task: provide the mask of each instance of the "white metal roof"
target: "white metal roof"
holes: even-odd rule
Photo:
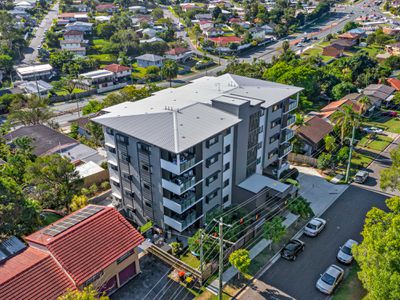
[[[84,178],[104,171],[104,169],[93,161],[88,161],[88,162],[77,166],[76,169],[81,177]]]
[[[281,182],[265,176],[258,174],[253,174],[253,175],[249,177],[245,180],[240,183],[239,186],[240,187],[254,193],[258,193],[265,188],[270,188],[278,192],[282,193],[286,191],[290,188],[290,186]]]
[[[92,79],[100,78],[104,77],[113,76],[114,73],[110,71],[106,70],[95,70],[97,71],[93,71],[81,74],[79,75],[85,78]]]
[[[17,72],[22,75],[27,75],[29,74],[42,72],[51,71],[53,70],[52,66],[49,64],[44,64],[40,65],[34,65],[26,67],[20,67],[16,69]]]

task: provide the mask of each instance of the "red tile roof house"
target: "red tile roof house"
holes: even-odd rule
[[[329,123],[321,118],[317,116],[313,116],[305,122],[303,126],[299,126],[296,130],[297,136],[303,141],[304,145],[304,150],[306,155],[311,155],[318,149],[322,146],[323,141],[324,137],[333,131],[333,126]]]
[[[328,56],[336,58],[343,56],[343,52],[344,48],[339,45],[335,44],[331,45],[329,45],[323,48],[322,55],[324,56]]]
[[[400,91],[400,80],[396,78],[389,78],[388,77],[387,82],[392,88],[396,89],[396,91]]]
[[[117,9],[117,7],[113,4],[109,4],[105,3],[107,4],[100,4],[96,6],[96,11],[99,12],[105,12],[112,13],[116,11]]]
[[[344,99],[342,100],[334,101],[325,106],[326,107],[321,108],[319,114],[318,112],[318,117],[319,117],[327,121],[331,121],[331,119],[332,115],[344,105],[348,105],[352,107],[354,111],[359,112],[361,111],[361,106],[358,102],[350,100],[351,99]]]
[[[145,240],[141,234],[113,208],[91,205],[65,217],[25,238],[29,246],[24,250],[0,264],[0,299],[54,299],[65,293],[67,289],[81,289],[90,284],[100,292],[112,293],[140,272],[137,247]]]
[[[212,41],[218,46],[225,46],[229,44],[234,43],[240,44],[241,43],[243,39],[239,37],[233,36],[230,36],[226,37],[216,37],[210,38],[208,39]]]
[[[173,48],[166,52],[165,51],[164,57],[167,59],[178,61],[182,62],[190,58],[193,54],[193,53],[190,49],[181,47],[176,47],[178,48]]]
[[[104,67],[102,68],[105,70],[107,70],[113,72],[116,78],[120,79],[122,78],[129,79],[132,73],[131,68],[117,64],[111,64]]]

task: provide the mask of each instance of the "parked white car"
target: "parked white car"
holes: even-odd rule
[[[313,237],[318,235],[324,228],[326,224],[326,220],[325,220],[321,218],[314,218],[310,220],[305,227],[304,230],[305,235]]]
[[[383,132],[383,129],[375,127],[364,127],[362,130],[367,133],[373,133],[378,134]]]
[[[345,244],[340,247],[337,255],[337,259],[341,262],[345,264],[349,264],[353,261],[352,248],[354,245],[358,245],[358,242],[354,240],[350,239],[349,239]]]
[[[343,279],[344,271],[343,269],[333,264],[331,264],[323,274],[321,274],[319,279],[316,284],[316,288],[323,293],[328,295],[332,294],[334,290],[338,285],[341,281]]]

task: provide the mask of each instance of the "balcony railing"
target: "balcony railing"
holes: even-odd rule
[[[184,193],[184,192],[188,190],[196,184],[196,177],[194,176],[187,179],[180,179],[182,178],[177,179],[177,178],[169,180],[163,178],[162,181],[162,187],[178,195],[180,195]]]
[[[285,120],[282,127],[285,128],[289,127],[290,126],[295,123],[296,119],[297,118],[293,115],[289,115],[286,120],[286,122]]]
[[[288,143],[280,149],[279,154],[279,159],[281,159],[287,155],[292,151],[293,145]]]
[[[283,144],[288,142],[288,141],[294,137],[294,131],[290,129],[285,128],[283,132],[281,138],[280,143]]]
[[[295,99],[291,99],[289,100],[289,104],[286,108],[284,112],[285,114],[288,113],[292,112],[293,110],[297,109],[298,105],[298,101]]]
[[[203,214],[199,214],[194,211],[188,215],[183,219],[178,219],[164,215],[164,220],[165,224],[171,227],[180,232],[182,232],[185,230],[193,224],[198,220],[203,217]]]
[[[181,158],[170,161],[163,159],[161,159],[161,167],[166,170],[172,173],[176,174],[180,174],[188,170],[192,167],[199,163],[200,163],[200,161],[196,161],[196,159],[197,158],[193,157],[189,159],[183,159]]]
[[[194,205],[202,200],[202,198],[197,199],[195,194],[194,193],[189,196],[185,198],[179,199],[169,199],[164,197],[163,200],[163,205],[173,211],[177,213],[181,214],[190,208],[194,206]]]

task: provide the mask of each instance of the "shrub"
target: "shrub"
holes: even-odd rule
[[[96,194],[96,193],[98,190],[98,188],[96,184],[94,184],[90,186],[89,190],[92,195]]]
[[[183,245],[181,242],[173,242],[170,244],[172,249],[172,253],[175,257],[176,256],[182,251]]]
[[[105,181],[100,184],[100,188],[103,190],[106,190],[110,188],[110,183],[107,181]]]
[[[308,202],[303,198],[302,197],[298,197],[298,198],[294,200],[289,203],[288,208],[293,214],[296,214],[300,216],[301,218],[306,219],[314,216],[314,213],[310,206],[310,203]]]
[[[81,190],[81,194],[85,196],[88,196],[90,194],[90,190],[86,188],[82,188]]]

